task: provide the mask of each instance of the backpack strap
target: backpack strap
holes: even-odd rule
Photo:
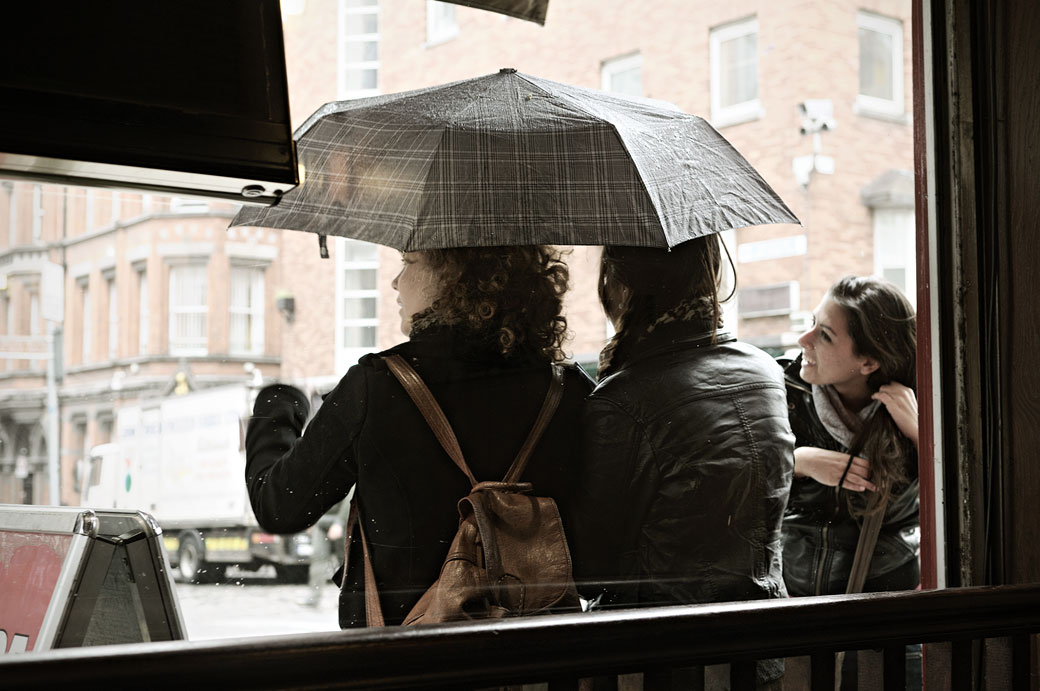
[[[391,372],[398,380],[420,411],[440,443],[454,463],[468,478],[472,487],[478,483],[465,461],[458,441],[445,415],[426,385],[404,358],[398,354],[392,354],[383,358]]]
[[[553,363],[552,368],[552,378],[542,407],[534,425],[504,479],[506,483],[518,482],[536,445],[554,414],[562,398],[564,390],[564,381],[563,366]]]

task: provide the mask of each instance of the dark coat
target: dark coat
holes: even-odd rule
[[[386,624],[398,624],[436,578],[458,525],[457,501],[468,493],[469,482],[442,449],[411,399],[377,355],[368,355],[351,368],[325,400],[301,437],[309,409],[304,394],[291,387],[276,385],[259,392],[246,437],[247,462],[246,479],[253,508],[261,527],[276,533],[293,533],[312,525],[330,507],[343,498],[355,483],[360,517],[366,531]],[[531,358],[511,362],[467,352],[469,339],[454,337],[448,329],[427,330],[410,341],[385,352],[403,355],[428,385],[454,429],[466,459],[477,480],[501,480],[531,428],[544,399],[552,372],[548,364]],[[579,451],[578,423],[583,400],[593,385],[584,372],[573,366],[566,369],[564,398],[531,459],[523,479],[533,483],[536,495],[554,497],[565,513],[577,478]],[[363,562],[359,538],[350,543],[346,581],[340,595],[340,625],[344,628],[365,625]]]
[[[793,470],[793,437],[788,423],[782,372],[773,359],[762,351],[725,335],[715,344],[692,323],[661,326],[640,343],[640,352],[597,386],[583,413],[583,475],[570,535],[579,587],[590,598],[603,590],[603,603],[615,606],[647,606],[785,597],[781,568],[780,528]]]
[[[840,594],[845,592],[859,538],[861,519],[853,518],[849,511],[848,494],[861,510],[866,504],[866,496],[836,487],[829,487],[807,477],[794,478],[790,499],[784,520],[784,577],[790,594],[796,596]],[[917,458],[915,453],[908,461],[912,479],[910,485],[890,499],[869,569],[864,591],[915,588],[919,581],[919,571],[912,568],[896,571],[917,561],[919,550],[919,526]],[[809,446],[848,453],[848,449],[830,435],[818,417],[813,400],[811,386],[800,379],[800,358],[793,361],[783,360],[791,424],[796,440],[796,447]],[[889,573],[899,573],[895,580],[884,578]]]

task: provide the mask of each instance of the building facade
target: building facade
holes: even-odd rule
[[[877,273],[914,293],[913,168],[910,81],[910,3],[906,0],[734,2],[720,4],[701,0],[553,0],[544,27],[474,9],[426,0],[284,0],[282,9],[293,123],[299,123],[326,101],[388,93],[489,74],[505,66],[558,81],[669,101],[710,121],[761,173],[803,223],[738,229],[724,235],[737,272],[736,295],[725,316],[741,338],[778,353],[790,347],[828,285],[841,275]],[[331,238],[329,259],[320,259],[316,236],[308,233],[227,227],[236,207],[222,202],[169,198],[126,191],[72,188],[4,180],[0,185],[0,423],[0,503],[47,503],[48,436],[46,359],[21,356],[47,352],[47,334],[57,329],[60,501],[79,504],[79,462],[93,445],[110,441],[119,407],[184,390],[237,382],[288,381],[313,392],[327,390],[360,355],[402,341],[391,283],[400,266],[396,250]],[[573,358],[592,363],[609,332],[596,298],[598,248],[574,248],[568,257],[573,283],[566,305]],[[60,319],[46,319],[56,291],[64,302]]]

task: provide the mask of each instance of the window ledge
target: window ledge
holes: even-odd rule
[[[852,109],[853,113],[863,117],[867,117],[897,124],[906,125],[911,123],[911,117],[906,111],[898,112],[894,110],[887,110],[857,101],[853,104]]]
[[[736,110],[729,112],[725,111],[717,116],[713,116],[710,124],[717,129],[746,123],[764,118],[765,111],[758,102],[753,105],[741,107],[740,110]]]
[[[436,47],[447,43],[453,40],[459,36],[460,33],[457,29],[454,33],[448,34],[428,40],[421,45],[424,50]]]

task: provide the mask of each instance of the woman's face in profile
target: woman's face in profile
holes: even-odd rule
[[[866,387],[868,375],[878,367],[872,358],[856,354],[854,344],[848,329],[848,322],[844,309],[828,297],[824,298],[813,313],[813,326],[797,340],[803,351],[803,355],[800,376],[807,383],[818,385],[832,385],[841,392],[848,389]]]
[[[392,287],[399,292],[397,301],[400,306],[400,327],[403,335],[410,336],[412,316],[432,306],[435,297],[434,280],[432,274],[427,265],[425,255],[421,252],[407,252],[402,254],[402,261],[403,265],[397,276],[393,279]]]

